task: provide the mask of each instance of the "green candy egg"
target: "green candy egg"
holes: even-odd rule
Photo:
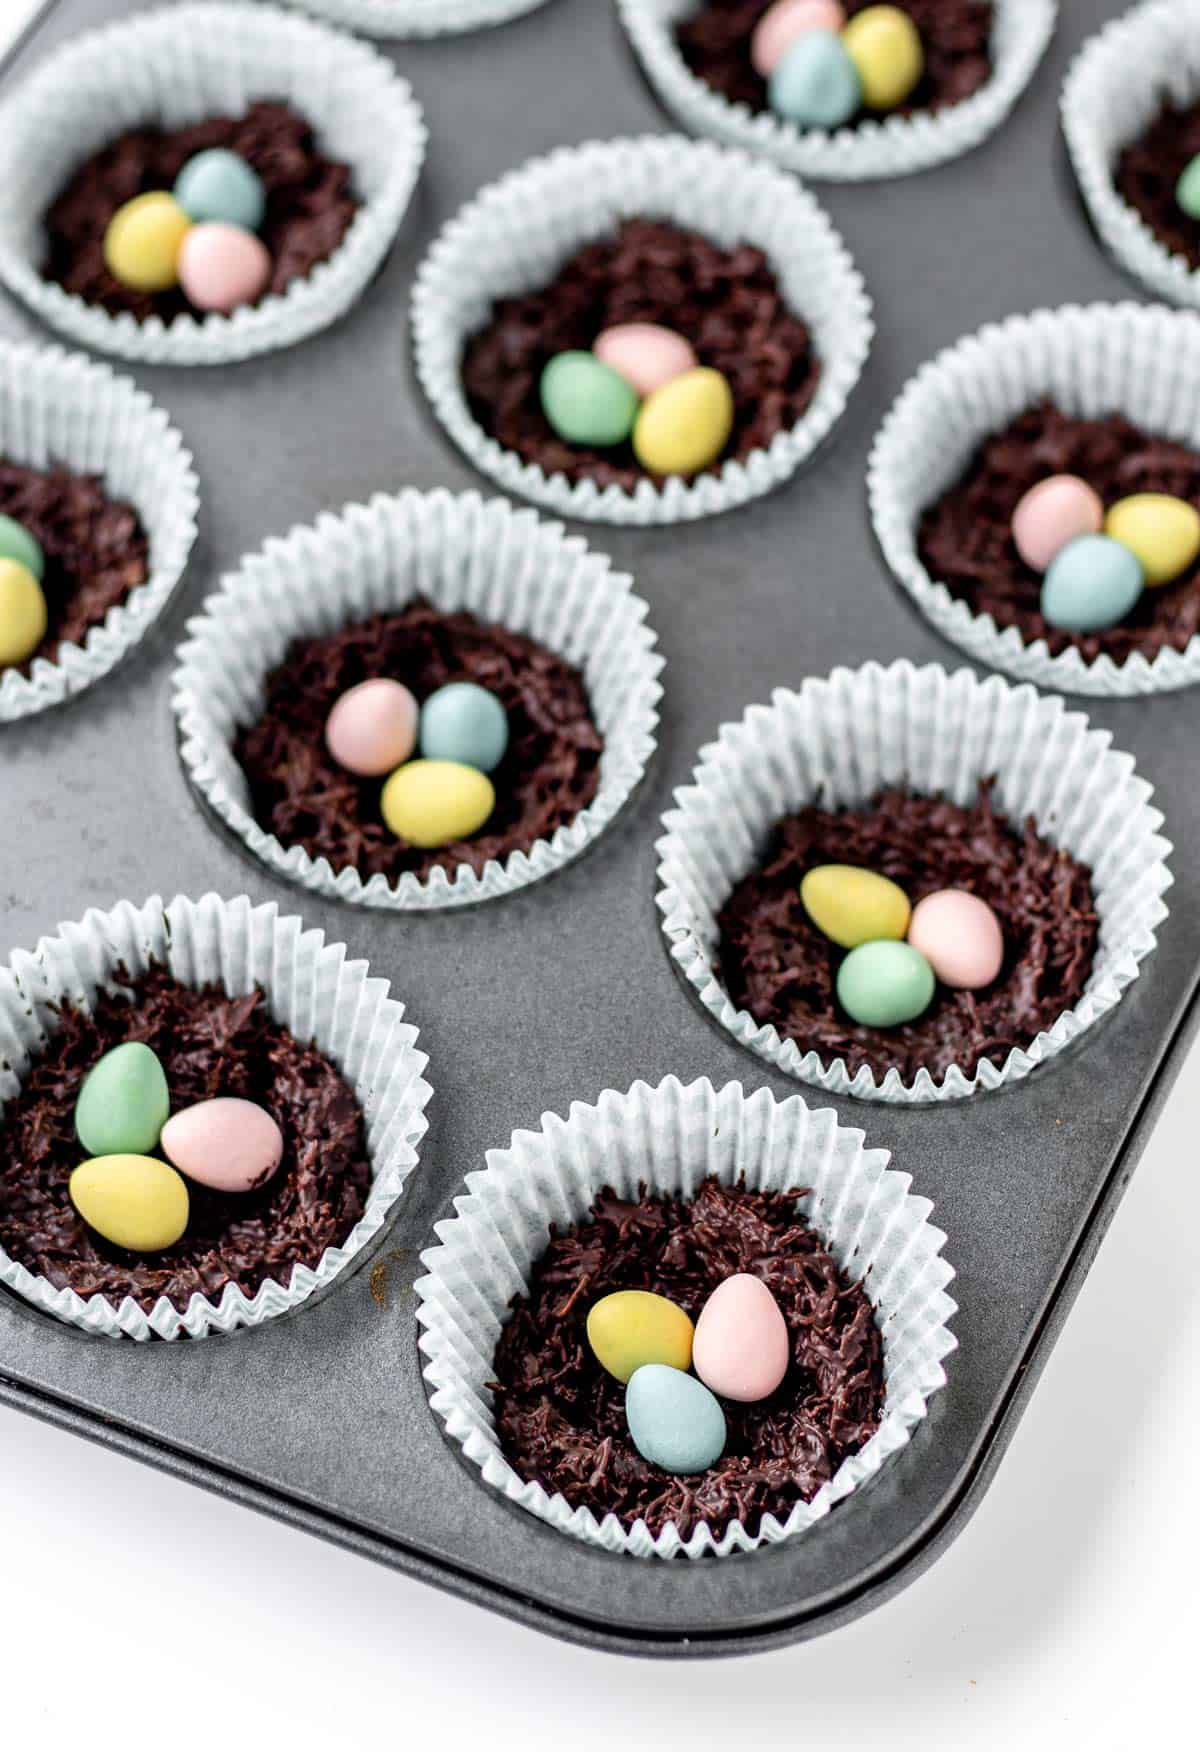
[[[1184,169],[1177,182],[1175,192],[1176,203],[1185,214],[1194,219],[1200,219],[1200,154],[1191,159]]]
[[[22,524],[10,517],[0,514],[0,559],[9,559],[25,567],[39,583],[43,580],[45,566],[43,550],[38,542]]]
[[[102,1056],[85,1078],[75,1105],[76,1134],[91,1156],[144,1155],[155,1148],[169,1113],[169,1095],[166,1077],[156,1053],[142,1042],[127,1042]]]
[[[568,350],[553,357],[544,368],[540,383],[541,405],[548,421],[558,436],[572,444],[604,448],[620,444],[629,438],[639,406],[637,394],[624,378],[589,352]]]
[[[926,956],[906,942],[882,940],[862,944],[850,952],[842,962],[837,975],[837,995],[841,1006],[856,1023],[877,1027],[892,1027],[913,1020],[923,1013],[934,996],[935,976]]]

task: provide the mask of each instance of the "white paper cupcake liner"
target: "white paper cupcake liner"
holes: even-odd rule
[[[254,1326],[299,1307],[349,1267],[381,1230],[417,1161],[417,1146],[427,1127],[424,1111],[432,1092],[422,1075],[428,1061],[386,980],[371,977],[367,962],[349,960],[344,944],[326,944],[323,933],[280,911],[275,903],[253,906],[245,895],[228,902],[210,893],[198,901],[152,897],[139,907],[125,900],[106,913],[91,908],[80,921],[59,926],[59,935],[42,938],[32,953],[18,949],[0,970],[0,1113],[55,1030],[53,1006],[66,1000],[87,1010],[99,990],[116,988],[118,968],[135,977],[154,963],[164,964],[183,985],[219,983],[230,996],[263,987],[273,1018],[305,1043],[312,1041],[338,1065],[363,1109],[373,1180],[364,1214],[340,1246],[328,1248],[315,1267],[296,1265],[286,1286],[268,1278],[251,1297],[230,1283],[215,1302],[196,1292],[182,1312],[163,1296],[148,1314],[129,1296],[116,1305],[98,1293],[87,1300],[16,1263],[0,1246],[0,1281],[43,1311],[93,1334],[142,1340],[192,1338]]]
[[[765,494],[791,476],[819,445],[841,415],[866,361],[873,333],[870,300],[843,242],[820,205],[790,178],[741,154],[668,135],[567,147],[530,162],[484,190],[444,227],[417,275],[412,308],[416,371],[441,423],[472,464],[507,490],[569,517],[626,525],[675,523],[723,512]],[[766,252],[790,308],[810,325],[821,369],[816,395],[801,419],[747,459],[687,482],[674,476],[660,487],[647,477],[632,492],[546,473],[488,437],[470,410],[459,373],[465,341],[484,324],[495,301],[545,284],[572,252],[637,216],[665,219],[703,234],[725,248],[748,241]]]
[[[338,26],[380,39],[427,38],[445,34],[458,34],[502,23],[530,12],[546,4],[548,0],[287,0],[287,3]]]
[[[499,500],[409,489],[397,496],[381,495],[272,540],[242,563],[192,622],[174,677],[174,702],[185,768],[204,798],[225,824],[274,872],[327,897],[392,910],[432,909],[467,904],[514,892],[566,866],[597,838],[637,787],[654,748],[662,663],[644,603],[606,558],[555,525]],[[597,792],[589,804],[550,837],[475,872],[469,865],[435,869],[425,880],[408,871],[394,884],[313,858],[300,846],[285,846],[253,818],[245,776],[231,749],[238,728],[255,722],[263,707],[265,678],[294,638],[329,632],[379,612],[398,609],[420,594],[445,613],[463,609],[536,639],[582,671],[595,721],[605,740]]]
[[[149,541],[149,577],[78,642],[61,643],[54,662],[37,657],[26,676],[14,667],[0,668],[0,724],[28,716],[73,696],[109,672],[135,646],[162,611],[184,571],[196,533],[198,485],[189,452],[162,409],[128,379],[114,374],[108,367],[60,350],[0,342],[0,457],[42,470],[59,462],[75,472],[100,474],[108,496],[134,504]]]
[[[298,342],[340,318],[366,287],[393,242],[419,174],[427,134],[409,87],[382,56],[363,43],[293,14],[262,4],[181,4],[133,17],[82,36],[50,56],[0,109],[0,280],[45,322],[86,346],[148,364],[201,365],[228,363]],[[128,312],[112,315],[42,277],[43,216],[79,161],[131,127],[150,122],[173,128],[221,114],[240,114],[259,97],[286,100],[311,122],[325,151],[349,163],[361,207],[335,253],[281,293],[231,313],[138,321]]]
[[[641,66],[665,107],[688,129],[770,158],[788,170],[819,180],[864,180],[905,175],[932,167],[972,150],[1001,125],[1033,75],[1055,28],[1057,0],[994,0],[991,77],[973,96],[940,111],[889,117],[835,130],[803,130],[768,110],[756,113],[744,103],[733,103],[694,74],[681,56],[674,37],[675,25],[698,9],[699,0],[617,0],[619,14]]]
[[[1146,130],[1166,102],[1183,107],[1200,101],[1200,0],[1154,0],[1113,21],[1085,44],[1072,64],[1063,86],[1061,105],[1063,129],[1079,186],[1100,240],[1118,263],[1157,295],[1183,305],[1200,306],[1200,276],[1182,256],[1173,255],[1136,210],[1118,193],[1112,178],[1122,149]]]
[[[1200,450],[1200,321],[1192,314],[1130,304],[1061,307],[988,325],[927,362],[902,390],[876,437],[868,468],[868,492],[876,536],[890,568],[930,622],[976,661],[1052,689],[1109,698],[1167,692],[1200,681],[1200,637],[1193,637],[1184,650],[1163,649],[1152,660],[1137,652],[1118,664],[1107,653],[1088,663],[1074,646],[1052,657],[1044,637],[1027,643],[1018,627],[999,628],[990,614],[978,614],[927,571],[916,550],[920,515],[959,478],[982,441],[1040,400],[1050,399],[1069,415],[1090,419],[1118,413],[1151,432]]]
[[[1168,914],[1162,896],[1172,881],[1160,812],[1149,804],[1153,788],[1136,774],[1132,757],[1111,749],[1111,734],[1030,687],[900,661],[885,669],[874,663],[773,692],[771,706],[752,705],[740,721],[722,726],[715,742],[702,749],[692,784],[679,790],[657,845],[661,925],[678,970],[719,1025],[769,1064],[831,1094],[902,1104],[942,1101],[1012,1084],[1058,1055],[1115,1006],[1156,944],[1155,930]],[[760,862],[778,819],[811,803],[829,807],[861,805],[885,787],[901,785],[921,794],[943,794],[964,807],[975,801],[980,780],[996,775],[995,804],[1016,826],[1032,815],[1040,833],[1090,867],[1100,930],[1094,965],[1081,999],[1024,1049],[1014,1049],[1001,1067],[987,1060],[951,1067],[939,1081],[923,1068],[909,1084],[894,1067],[878,1080],[868,1065],[851,1076],[844,1060],[827,1061],[735,1006],[720,980],[717,914],[737,882]]]
[[[684,1086],[671,1076],[653,1089],[640,1081],[624,1094],[606,1089],[595,1106],[573,1103],[567,1120],[546,1113],[540,1132],[517,1131],[507,1149],[488,1151],[486,1170],[467,1175],[468,1194],[455,1199],[456,1216],[435,1226],[440,1244],[421,1254],[428,1274],[415,1284],[431,1405],[467,1458],[503,1496],[561,1531],[610,1551],[645,1557],[724,1555],[794,1538],[867,1481],[908,1442],[934,1393],[945,1383],[943,1360],[957,1343],[947,1327],[957,1308],[945,1291],[954,1271],[940,1255],[946,1236],[930,1223],[931,1203],[910,1193],[911,1178],[888,1168],[888,1151],[866,1148],[862,1132],[840,1125],[832,1109],[811,1110],[798,1095],[779,1102],[766,1088],[747,1096],[735,1081],[718,1091],[705,1079]],[[718,1536],[703,1522],[684,1540],[673,1523],[655,1537],[641,1519],[626,1527],[611,1513],[602,1518],[520,1478],[499,1449],[489,1392],[495,1346],[512,1298],[527,1289],[531,1267],[544,1250],[552,1222],[560,1229],[584,1218],[605,1184],[633,1199],[644,1182],[649,1191],[690,1197],[707,1176],[764,1190],[810,1189],[798,1203],[805,1218],[853,1281],[862,1280],[883,1336],[886,1397],[880,1428],[808,1504],[799,1502],[783,1522],[768,1514],[754,1527],[735,1520]]]

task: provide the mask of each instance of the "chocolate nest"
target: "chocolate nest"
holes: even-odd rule
[[[1064,472],[1086,479],[1108,506],[1126,495],[1150,492],[1172,494],[1200,508],[1200,455],[1181,444],[1146,433],[1117,413],[1093,420],[1071,418],[1048,401],[1031,408],[984,441],[959,480],[922,514],[918,530],[918,554],[928,573],[979,614],[990,614],[1001,629],[1015,625],[1026,642],[1044,638],[1053,656],[1075,647],[1088,663],[1105,653],[1118,665],[1137,651],[1151,661],[1164,647],[1182,651],[1200,629],[1200,561],[1171,585],[1147,589],[1121,624],[1095,633],[1076,633],[1050,626],[1040,612],[1041,576],[1023,563],[1011,538],[1011,516],[1024,493],[1043,478]]]
[[[1179,109],[1167,104],[1142,136],[1123,148],[1118,159],[1114,178],[1117,191],[1139,214],[1169,252],[1184,257],[1192,269],[1200,268],[1200,223],[1186,214],[1177,204],[1174,190],[1185,167],[1200,151],[1200,103]]]
[[[328,1247],[344,1243],[365,1209],[371,1179],[362,1111],[339,1071],[314,1045],[303,1044],[272,1019],[262,990],[230,999],[219,986],[186,987],[158,965],[131,981],[119,969],[120,990],[98,993],[90,1014],[68,1002],[59,1007],[51,1037],[0,1116],[0,1243],[18,1263],[85,1298],[98,1293],[115,1303],[130,1296],[148,1313],[163,1295],[181,1312],[197,1291],[216,1301],[230,1282],[251,1296],[268,1277],[286,1285],[296,1263],[315,1268]],[[104,1052],[135,1039],[156,1051],[166,1072],[173,1111],[218,1096],[242,1097],[267,1109],[285,1137],[281,1169],[262,1187],[236,1197],[189,1182],[190,1217],[184,1238],[167,1250],[143,1256],[112,1246],[86,1227],[68,1197],[68,1176],[86,1155],[74,1132],[74,1109],[84,1077]]]
[[[718,369],[729,381],[735,407],[732,434],[712,473],[731,460],[743,461],[801,418],[815,395],[820,369],[809,328],[788,306],[764,252],[746,243],[726,251],[705,237],[663,221],[639,218],[626,221],[615,234],[589,243],[567,260],[547,286],[496,303],[484,328],[466,343],[462,368],[463,383],[474,417],[492,438],[544,472],[633,491],[639,481],[653,478],[638,465],[630,443],[602,450],[568,444],[555,434],[542,412],[539,389],[543,368],[555,354],[572,349],[588,351],[606,327],[638,320],[667,326],[689,340],[701,365]]]
[[[851,1076],[866,1064],[879,1079],[893,1068],[909,1083],[923,1066],[937,1079],[956,1063],[970,1076],[981,1059],[1001,1066],[1012,1049],[1027,1046],[1080,998],[1092,968],[1099,930],[1088,868],[1040,837],[1031,817],[1018,831],[996,810],[988,781],[971,807],[899,790],[885,790],[864,808],[833,810],[810,806],[778,822],[763,864],[738,883],[719,914],[721,976],[733,1003],[827,1062],[844,1058]],[[988,902],[999,920],[1006,948],[997,981],[979,992],[954,991],[939,984],[931,1006],[913,1022],[886,1030],[854,1024],[836,1003],[835,981],[844,952],[810,921],[800,899],[800,879],[814,866],[836,863],[871,869],[898,882],[913,903],[942,888],[964,888]]]
[[[850,1282],[796,1210],[802,1188],[786,1193],[752,1191],[707,1178],[691,1201],[655,1195],[627,1203],[606,1187],[584,1221],[559,1234],[552,1226],[548,1246],[532,1270],[528,1294],[515,1298],[495,1352],[494,1417],[502,1450],[519,1475],[602,1517],[610,1511],[626,1525],[641,1517],[655,1535],[672,1522],[685,1538],[703,1520],[717,1537],[736,1518],[753,1534],[766,1512],[784,1520],[798,1502],[809,1501],[878,1428],[885,1396],[882,1339],[864,1289]],[[771,1289],[787,1322],[792,1359],[781,1387],[757,1404],[723,1402],[728,1439],[723,1457],[702,1473],[677,1477],[643,1460],[629,1437],[624,1410],[624,1386],[601,1369],[586,1339],[586,1316],[593,1303],[615,1290],[649,1290],[672,1299],[695,1320],[713,1289],[739,1271],[758,1277]]]

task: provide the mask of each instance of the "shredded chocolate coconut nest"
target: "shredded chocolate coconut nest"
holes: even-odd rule
[[[365,880],[380,872],[393,882],[407,870],[424,877],[433,869],[467,863],[480,872],[486,862],[530,847],[574,818],[595,796],[604,741],[594,723],[583,678],[566,660],[522,634],[481,621],[467,611],[446,615],[419,597],[397,614],[375,616],[330,635],[296,640],[266,681],[266,704],[258,722],[238,734],[234,752],[247,777],[255,818],[286,846],[301,844],[314,858],[324,856],[335,871],[352,865]],[[364,680],[382,676],[404,682],[420,701],[449,681],[471,680],[497,696],[508,714],[509,742],[505,757],[491,775],[497,803],[488,823],[471,839],[426,852],[397,839],[384,824],[379,801],[384,779],[358,779],[335,763],[325,745],[323,726],[339,695]]]
[[[1200,266],[1200,224],[1177,205],[1175,187],[1185,167],[1200,151],[1200,104],[1177,110],[1168,103],[1143,135],[1122,149],[1115,169],[1115,184],[1119,193],[1141,216],[1152,231],[1171,253],[1183,256],[1194,270]]]
[[[865,1064],[880,1078],[893,1067],[909,1082],[923,1066],[937,1079],[956,1063],[970,1075],[984,1057],[999,1066],[1014,1047],[1024,1047],[1078,1001],[1091,971],[1099,931],[1088,870],[1070,855],[1039,837],[1031,817],[1018,832],[992,804],[989,781],[972,807],[965,809],[945,799],[885,790],[863,809],[830,810],[811,806],[778,822],[764,864],[737,884],[719,915],[721,976],[733,1002],[827,1062],[842,1057],[852,1076]],[[1003,968],[995,983],[979,992],[954,991],[939,984],[930,1008],[913,1022],[887,1030],[853,1024],[836,1002],[835,980],[844,953],[810,921],[800,899],[800,880],[811,867],[831,862],[867,868],[897,881],[913,903],[942,888],[963,888],[986,900],[998,917],[1006,946]]]
[[[348,166],[321,153],[309,123],[283,101],[257,101],[240,118],[218,117],[169,132],[148,126],[126,132],[84,161],[44,216],[48,247],[42,273],[67,291],[114,314],[128,311],[140,322],[155,314],[167,322],[193,309],[180,290],[144,294],[122,285],[109,273],[103,258],[103,236],[116,210],[138,194],[171,189],[183,165],[198,152],[220,146],[243,156],[263,181],[267,196],[266,216],[258,233],[273,259],[273,273],[264,297],[282,292],[295,279],[303,277],[337,250],[359,209]]]
[[[286,1284],[296,1263],[315,1267],[327,1247],[344,1242],[365,1208],[371,1177],[361,1110],[338,1070],[315,1046],[303,1044],[272,1020],[262,991],[231,999],[216,985],[195,989],[181,985],[162,967],[154,967],[116,992],[98,994],[91,1015],[68,1003],[60,1008],[53,1036],[0,1116],[0,1243],[21,1265],[86,1298],[98,1292],[116,1303],[130,1295],[147,1313],[162,1295],[182,1311],[196,1291],[216,1300],[230,1281],[252,1295],[268,1276]],[[190,1216],[186,1233],[174,1247],[144,1257],[112,1246],[86,1227],[68,1198],[68,1176],[87,1154],[74,1133],[74,1108],[83,1079],[102,1054],[131,1039],[147,1043],[159,1056],[167,1077],[173,1111],[219,1095],[247,1098],[266,1108],[282,1129],[285,1149],[279,1171],[261,1188],[235,1197],[189,1182]]]
[[[993,9],[991,0],[897,0],[902,10],[910,15],[921,37],[925,63],[923,76],[907,101],[889,114],[908,115],[918,111],[935,111],[963,101],[985,84],[991,73],[990,45]],[[731,102],[745,104],[755,112],[768,109],[767,82],[755,71],[750,54],[753,31],[773,0],[707,0],[675,28],[679,51],[693,73]],[[874,0],[842,0],[847,15],[854,15]],[[865,109],[848,127],[872,117]]]
[[[764,252],[746,243],[726,251],[700,235],[664,222],[639,218],[626,221],[615,234],[588,244],[569,259],[546,287],[496,303],[485,327],[467,342],[461,375],[473,414],[490,437],[547,473],[631,491],[648,475],[637,462],[630,443],[597,451],[566,443],[555,434],[542,412],[539,394],[541,373],[551,357],[564,350],[589,350],[605,328],[635,320],[663,324],[689,340],[701,364],[721,371],[730,384],[735,406],[732,434],[712,473],[732,459],[743,461],[801,418],[815,394],[820,368],[807,325],[789,309]]]
[[[21,523],[43,548],[46,570],[42,582],[48,613],[47,635],[21,669],[27,675],[36,657],[55,661],[62,642],[82,643],[89,629],[103,621],[109,612],[149,578],[148,543],[136,511],[126,503],[107,498],[100,476],[76,474],[60,464],[42,471],[0,458],[0,512]]]
[[[610,1511],[626,1524],[642,1517],[655,1535],[672,1522],[684,1537],[703,1520],[717,1537],[736,1518],[753,1534],[765,1512],[784,1519],[799,1501],[808,1501],[878,1428],[885,1395],[882,1339],[862,1285],[851,1284],[795,1208],[803,1189],[773,1194],[730,1187],[708,1177],[690,1202],[656,1195],[625,1203],[606,1187],[586,1220],[559,1235],[552,1225],[547,1249],[533,1268],[528,1294],[515,1298],[496,1347],[494,1390],[496,1425],[503,1451],[520,1476],[602,1516]],[[739,1271],[766,1282],[781,1308],[792,1344],[789,1370],[777,1392],[755,1405],[723,1402],[728,1439],[723,1457],[699,1475],[675,1476],[643,1460],[629,1436],[624,1409],[624,1386],[601,1369],[586,1339],[586,1314],[598,1299],[616,1290],[645,1289],[671,1298],[695,1320],[713,1289]]]
[[[1170,493],[1200,508],[1200,455],[1178,443],[1150,435],[1117,414],[1094,420],[1073,419],[1048,402],[1031,408],[982,444],[960,480],[920,517],[917,550],[928,573],[979,614],[990,613],[999,627],[1017,626],[1026,643],[1043,637],[1054,656],[1074,646],[1089,663],[1103,653],[1119,664],[1138,651],[1151,660],[1165,647],[1183,650],[1200,629],[1200,563],[1171,585],[1146,589],[1126,619],[1112,628],[1084,635],[1049,626],[1040,613],[1041,576],[1023,563],[1011,538],[1011,516],[1024,493],[1043,478],[1060,473],[1075,474],[1088,481],[1108,507],[1123,496],[1147,492]]]

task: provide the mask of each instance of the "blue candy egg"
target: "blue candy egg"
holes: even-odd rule
[[[508,744],[508,723],[504,707],[494,694],[474,683],[460,682],[445,685],[427,698],[421,708],[419,733],[421,754],[428,759],[453,761],[488,774],[500,763]]]
[[[1140,597],[1144,583],[1143,567],[1130,549],[1103,534],[1080,536],[1059,551],[1045,574],[1041,594],[1041,613],[1052,626],[1082,634],[1112,627],[1124,619]]]
[[[665,1364],[649,1363],[637,1368],[627,1383],[625,1406],[630,1435],[643,1458],[669,1472],[681,1474],[701,1472],[721,1457],[727,1436],[723,1410],[714,1394],[696,1377]]]
[[[265,217],[266,195],[262,181],[245,159],[230,150],[215,148],[200,152],[186,162],[174,184],[173,195],[179,205],[194,222],[222,222],[256,232]]]
[[[768,91],[771,109],[800,127],[834,129],[849,121],[862,105],[862,79],[839,34],[815,28],[797,37],[776,65],[770,77]]]

